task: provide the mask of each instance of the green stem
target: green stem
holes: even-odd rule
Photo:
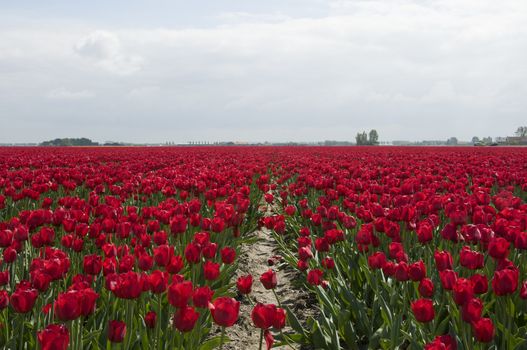
[[[281,303],[275,290],[276,289],[272,289],[274,295],[277,301],[278,305],[281,309],[281,306],[282,308]]]
[[[262,350],[263,340],[263,335],[264,331],[262,328],[260,334],[259,346],[259,350]]]
[[[225,331],[225,327],[222,327],[221,331],[220,346],[220,350],[224,349],[223,348],[224,341]],[[260,347],[261,349],[261,346]]]

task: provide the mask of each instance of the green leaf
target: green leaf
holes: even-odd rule
[[[215,337],[210,339],[201,344],[199,348],[197,349],[202,350],[211,350],[215,348],[220,346],[221,342],[221,336],[217,336]],[[226,336],[224,336],[224,344],[230,342],[230,339]]]
[[[303,336],[306,337],[306,333],[304,329],[300,323],[298,319],[288,306],[284,305],[285,311],[286,309],[287,319],[292,329],[299,333]]]

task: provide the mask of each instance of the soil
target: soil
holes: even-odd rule
[[[284,263],[278,263],[269,267],[268,259],[279,255],[278,247],[269,231],[265,229],[252,233],[259,239],[256,243],[243,246],[239,259],[239,266],[236,279],[240,276],[249,274],[253,275],[253,285],[250,297],[254,304],[258,302],[266,304],[272,303],[278,305],[272,290],[266,290],[259,280],[260,276],[270,268],[276,272],[278,284],[275,290],[282,304],[288,306],[304,326],[308,317],[315,314],[315,303],[313,297],[306,291],[292,285],[293,281],[299,277],[298,272]],[[260,330],[253,326],[250,316],[253,307],[246,296],[240,296],[240,317],[236,324],[226,330],[226,335],[232,340],[223,347],[230,350],[258,350],[259,344]],[[296,344],[292,344],[292,349],[309,349]],[[291,349],[288,345],[274,348],[279,350]],[[282,332],[286,333],[293,332],[291,328],[286,326]]]

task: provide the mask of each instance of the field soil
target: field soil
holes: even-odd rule
[[[239,267],[236,279],[240,276],[251,274],[254,278],[251,296],[252,305],[247,296],[240,296],[240,318],[236,324],[226,330],[226,335],[232,340],[223,347],[230,350],[258,350],[259,344],[260,330],[254,327],[250,315],[254,305],[258,302],[266,304],[272,303],[278,305],[276,298],[272,290],[266,290],[258,278],[270,268],[276,272],[278,284],[275,290],[282,304],[288,306],[297,316],[301,323],[305,323],[308,317],[314,315],[315,300],[306,291],[292,285],[293,281],[299,277],[297,272],[284,263],[279,261],[279,254],[277,245],[269,231],[264,228],[253,233],[258,240],[256,243],[244,245],[239,258]],[[274,349],[306,349],[296,344],[290,346],[281,346]],[[282,332],[286,333],[291,332],[290,327],[286,326]],[[274,266],[269,266],[268,259],[274,260]]]

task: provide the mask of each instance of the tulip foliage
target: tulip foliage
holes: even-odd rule
[[[240,245],[251,240],[246,234],[256,229],[258,203],[263,194],[266,155],[254,154],[245,150],[157,149],[3,149],[0,154],[0,347],[10,349],[108,349],[119,346],[123,349],[209,349],[228,341],[227,337],[212,336],[211,326],[230,327],[238,320],[239,302],[233,299],[235,289],[231,279],[235,272]]]
[[[271,167],[279,188],[275,192],[276,215],[260,219],[260,225],[274,231],[274,236],[289,264],[304,274],[303,284],[317,296],[320,315],[310,320],[307,328],[292,322],[297,333],[292,339],[324,349],[392,349],[397,348],[424,349],[522,349],[527,347],[527,207],[525,203],[527,186],[527,153],[523,149],[417,148],[361,148],[353,151],[349,149],[297,150],[283,153],[281,164]]]
[[[304,322],[288,305],[255,303],[248,318],[260,335],[260,347],[300,344],[327,349],[521,349],[526,347],[527,321],[527,152],[519,148],[405,148],[377,147],[329,148],[174,147],[170,148],[0,148],[0,347],[10,349],[211,349],[229,341],[226,330],[239,320],[240,300],[250,298],[256,282],[275,295],[280,282],[273,268],[259,276],[244,275],[235,280],[241,245],[257,244],[250,234],[259,227],[269,229],[285,262],[299,271],[304,289],[316,297],[315,315]]]

